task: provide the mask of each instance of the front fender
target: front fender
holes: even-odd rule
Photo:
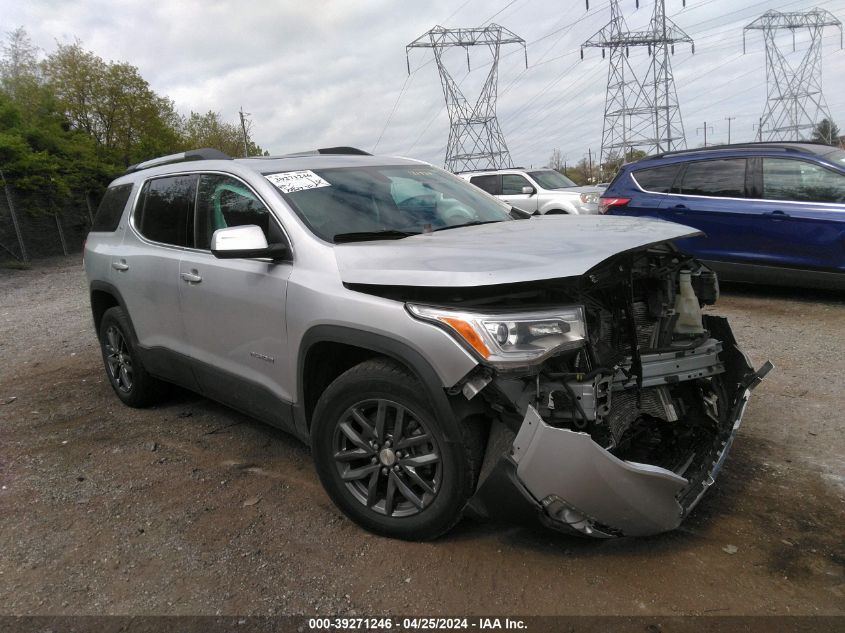
[[[574,203],[565,200],[557,199],[542,202],[539,208],[539,213],[544,216],[550,212],[562,212],[567,214],[576,215],[579,213]]]
[[[297,431],[301,437],[310,437],[309,424],[304,407],[305,397],[305,388],[303,377],[309,350],[317,343],[326,342],[340,343],[359,348],[392,358],[407,367],[423,385],[439,419],[445,422],[444,426],[447,441],[458,442],[462,441],[457,425],[450,423],[455,421],[455,413],[445,389],[452,385],[445,385],[435,369],[422,355],[411,347],[397,340],[371,332],[344,326],[324,324],[314,326],[307,330],[300,343],[297,365],[297,404],[295,408],[295,416]]]

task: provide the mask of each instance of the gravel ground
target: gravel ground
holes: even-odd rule
[[[845,303],[838,297],[816,293],[734,287],[726,290],[716,312],[729,315],[738,338],[757,366],[767,357],[778,367],[756,391],[732,453],[716,485],[680,530],[653,538],[594,541],[562,536],[547,530],[464,521],[450,535],[433,543],[404,543],[369,535],[343,517],[324,494],[311,464],[309,450],[294,439],[201,397],[179,391],[157,408],[140,411],[121,406],[106,382],[90,319],[84,275],[78,257],[42,261],[29,271],[0,271],[0,614],[433,614],[587,614],[662,615],[845,614],[845,435],[842,430],[845,401]]]

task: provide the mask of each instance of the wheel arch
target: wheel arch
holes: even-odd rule
[[[303,337],[299,350],[297,364],[297,403],[294,408],[298,435],[309,438],[312,415],[317,401],[325,389],[336,378],[346,370],[369,358],[383,356],[398,362],[420,381],[427,393],[438,417],[446,423],[447,440],[461,442],[454,409],[442,383],[433,367],[421,354],[406,344],[385,336],[357,329],[333,325],[317,325],[308,330]]]
[[[92,281],[90,285],[90,301],[95,330],[98,336],[103,315],[107,310],[113,307],[120,307],[123,311],[129,323],[132,337],[137,341],[137,338],[132,321],[125,303],[118,289],[110,283],[101,281]]]
[[[578,214],[578,212],[574,204],[567,200],[558,198],[555,198],[542,205],[540,211],[543,215]]]

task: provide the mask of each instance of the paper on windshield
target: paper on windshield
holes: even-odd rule
[[[299,171],[281,172],[264,176],[283,193],[288,194],[310,189],[331,186],[329,182],[319,176],[312,171],[308,170],[303,170]]]

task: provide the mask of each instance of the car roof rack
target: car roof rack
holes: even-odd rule
[[[200,148],[156,158],[129,166],[125,173],[127,174],[154,167],[164,165],[199,160],[232,160],[232,158],[223,152],[212,148]]]
[[[279,155],[261,156],[251,157],[249,158],[268,159],[272,160],[277,159],[292,158],[323,155],[353,155],[372,156],[372,154],[358,148],[346,146],[337,146],[339,147],[322,148],[311,150],[290,153]]]
[[[490,172],[490,173],[508,170],[521,170],[526,171],[526,168],[519,166],[512,166],[514,167],[491,168],[483,169],[465,170],[454,172],[452,173],[456,174],[483,173]]]
[[[344,146],[334,147],[317,149],[316,152],[320,154],[328,154],[335,155],[339,154],[344,155],[364,155],[371,156],[372,154],[363,150],[354,147]]]
[[[765,148],[781,150],[785,152],[798,152],[822,154],[829,153],[822,150],[832,150],[837,148],[821,143],[815,143],[811,141],[760,141],[718,145],[666,152],[647,157],[650,158],[660,158],[679,155],[724,150]]]

